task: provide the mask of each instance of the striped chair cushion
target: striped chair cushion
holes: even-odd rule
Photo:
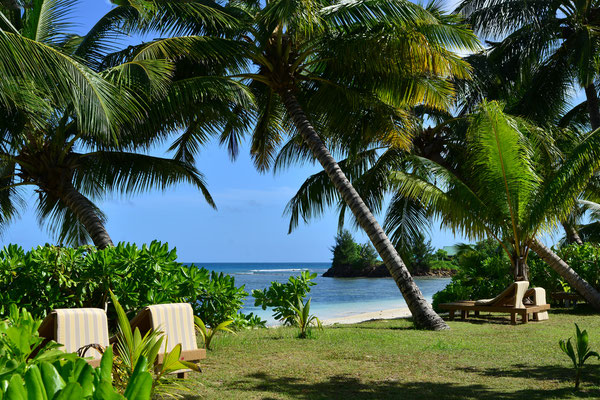
[[[150,312],[151,328],[155,330],[159,330],[165,333],[167,342],[167,352],[170,352],[179,342],[182,346],[182,351],[193,350],[197,350],[197,346],[192,307],[189,303],[174,303],[170,304],[151,305],[146,308]]]
[[[55,317],[55,322],[56,342],[64,346],[63,350],[70,353],[90,344],[98,344],[104,347],[109,346],[109,339],[107,317],[105,311],[101,309],[91,308],[83,308],[79,309],[57,309],[52,311]],[[89,349],[85,356],[95,359],[100,359],[102,355],[96,349]]]

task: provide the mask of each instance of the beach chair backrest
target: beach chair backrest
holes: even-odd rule
[[[497,296],[492,299],[479,300],[475,302],[476,305],[489,306],[508,306],[516,308],[525,308],[523,301],[524,296],[529,286],[529,281],[519,281],[512,284]]]
[[[166,336],[167,344],[166,351],[170,352],[179,342],[182,347],[182,351],[193,350],[197,349],[196,335],[192,308],[189,303],[173,303],[169,304],[151,305],[146,308],[150,315],[150,323],[152,329],[162,331]]]
[[[83,308],[79,309],[54,309],[48,317],[53,323],[54,338],[49,338],[64,346],[61,348],[66,352],[70,353],[75,352],[85,346],[93,344],[98,344],[104,348],[109,346],[109,339],[107,318],[104,310],[95,308]],[[103,355],[95,349],[91,348],[85,353],[85,357],[91,357],[94,359],[100,359]]]

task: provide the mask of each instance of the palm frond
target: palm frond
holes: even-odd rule
[[[203,175],[192,165],[180,161],[133,153],[104,151],[97,152],[80,155],[81,172],[76,177],[77,186],[83,191],[90,187],[99,186],[105,191],[114,191],[129,195],[139,193],[154,188],[164,190],[180,183],[187,183],[200,190],[208,204],[214,208],[215,204],[206,186]]]

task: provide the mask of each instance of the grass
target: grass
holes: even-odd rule
[[[203,374],[191,375],[186,384],[192,390],[184,396],[188,399],[469,399],[549,399],[600,398],[600,361],[591,358],[583,374],[581,391],[575,393],[572,388],[574,372],[569,360],[559,349],[558,340],[574,336],[574,321],[589,332],[591,347],[600,350],[600,317],[591,313],[557,310],[551,313],[549,321],[512,326],[501,316],[483,320],[449,322],[451,331],[433,332],[414,330],[408,320],[375,321],[359,324],[327,327],[322,331],[313,331],[313,339],[296,339],[297,330],[293,328],[262,329],[241,332],[236,335],[219,335],[213,342],[214,348],[202,363]]]

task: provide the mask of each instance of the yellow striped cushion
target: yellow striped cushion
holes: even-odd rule
[[[193,316],[193,311],[191,305],[187,303],[175,303],[171,304],[152,305],[147,307],[150,313],[151,325],[152,329],[161,331],[165,333],[167,342],[167,352],[171,351],[178,343],[181,343],[183,351],[197,349],[196,337]]]
[[[69,353],[75,352],[82,347],[92,344],[98,344],[104,347],[109,346],[109,340],[107,319],[105,311],[101,309],[91,308],[82,308],[80,309],[57,309],[52,312],[55,316],[56,341],[64,346],[63,350]],[[101,358],[101,354],[96,349],[89,349],[85,356],[95,359]]]

